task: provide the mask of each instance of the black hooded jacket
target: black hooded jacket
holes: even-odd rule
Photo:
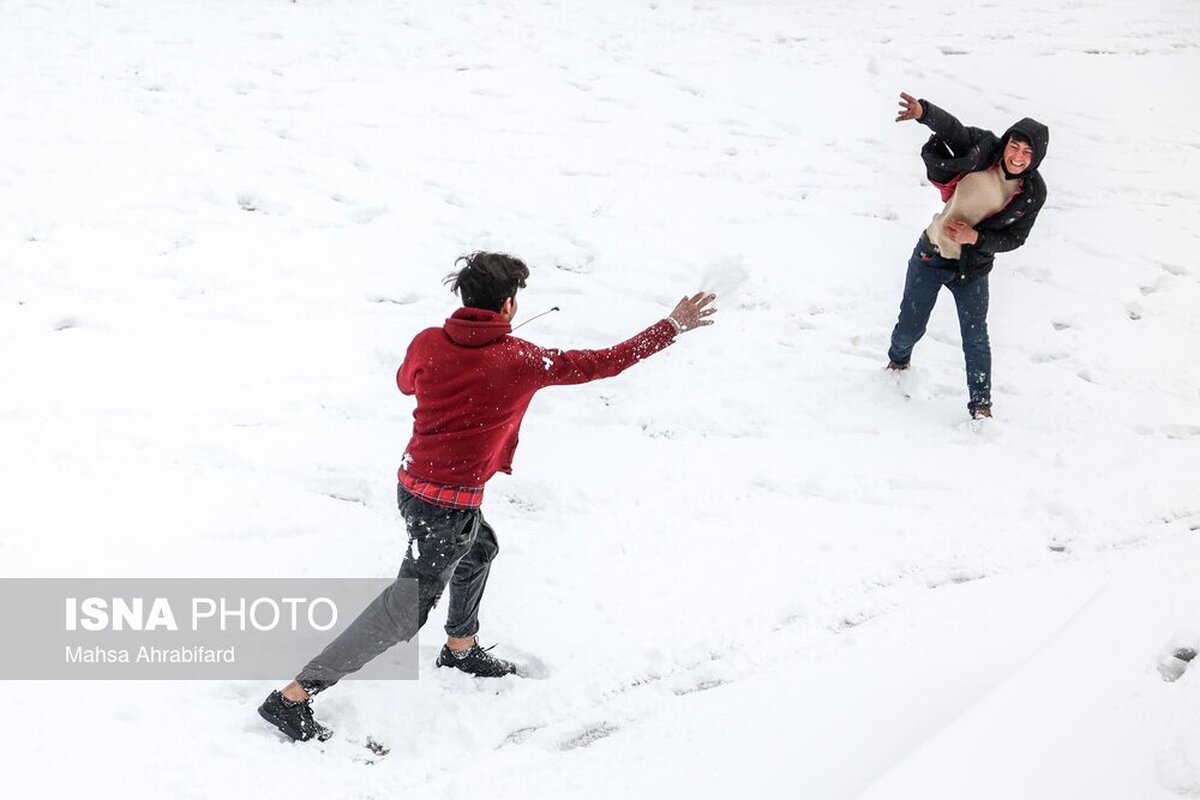
[[[1023,181],[1021,189],[1002,210],[974,226],[979,240],[973,245],[963,245],[958,267],[965,276],[974,277],[991,271],[995,253],[1014,250],[1024,243],[1046,199],[1046,187],[1038,169],[1047,152],[1049,135],[1047,126],[1029,117],[1012,125],[1001,138],[988,130],[965,126],[949,113],[922,98],[923,113],[918,121],[935,131],[921,151],[930,181],[939,185],[950,184],[963,174],[986,169],[1000,162],[1009,136],[1016,131],[1030,140],[1034,153],[1032,162],[1019,176]]]

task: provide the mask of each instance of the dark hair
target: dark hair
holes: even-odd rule
[[[1019,131],[1011,131],[1008,137],[1010,141],[1014,141],[1032,147],[1034,146],[1032,140],[1025,134]]]
[[[506,298],[515,297],[517,290],[526,286],[529,269],[523,261],[507,254],[477,251],[467,256],[462,256],[455,260],[455,265],[464,264],[462,268],[447,275],[442,283],[450,284],[451,291],[459,294],[464,306],[485,309],[499,312]]]

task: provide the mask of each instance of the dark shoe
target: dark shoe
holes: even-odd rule
[[[990,407],[980,407],[970,410],[972,419],[985,419],[983,418],[991,419],[992,415]]]
[[[457,654],[448,647],[444,645],[436,663],[437,667],[453,667],[477,677],[500,677],[516,673],[517,669],[513,663],[494,657],[489,652],[494,646],[484,649],[476,643],[463,654]]]
[[[902,363],[890,360],[887,366],[888,371],[901,371],[909,369],[909,363],[907,362]]]
[[[278,691],[273,691],[259,708],[258,712],[262,718],[273,725],[290,738],[297,741],[307,741],[314,738],[326,742],[333,734],[333,730],[317,722],[313,717],[310,701],[290,701]]]

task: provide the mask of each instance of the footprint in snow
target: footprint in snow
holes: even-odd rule
[[[589,727],[577,735],[559,744],[560,750],[567,751],[587,747],[600,740],[606,738],[619,731],[619,728],[606,722],[602,722],[596,725]]]
[[[1132,427],[1133,432],[1140,436],[1151,438],[1181,439],[1189,439],[1200,436],[1200,426],[1177,424],[1160,424],[1158,425],[1136,425]]]
[[[1029,354],[1030,361],[1037,364],[1052,363],[1070,358],[1070,353],[1062,351],[1042,351]]]
[[[1160,675],[1165,682],[1174,682],[1183,676],[1197,656],[1197,647],[1181,645],[1168,647],[1168,652],[1159,657],[1157,667]]]
[[[944,586],[965,584],[984,579],[988,577],[987,573],[980,571],[957,571],[934,577],[928,580],[926,584],[929,589],[936,589]]]
[[[395,297],[391,297],[384,295],[371,295],[366,298],[368,302],[375,303],[383,303],[401,305],[406,305],[414,303],[419,299],[419,295],[412,293],[406,293]]]
[[[503,657],[510,657],[518,666],[517,675],[523,678],[537,680],[544,680],[550,677],[551,671],[548,665],[541,659],[532,653],[512,646],[502,645],[502,649],[506,652]]]
[[[720,679],[702,680],[692,686],[674,690],[674,695],[681,696],[707,691],[725,685],[726,681]]]

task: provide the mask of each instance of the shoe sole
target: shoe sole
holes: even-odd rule
[[[451,668],[477,678],[499,678],[506,677],[510,675],[519,675],[519,671],[514,667],[513,671],[494,675],[490,674],[477,674],[461,668],[458,664],[452,663],[443,663],[440,659],[434,663],[437,668]]]

